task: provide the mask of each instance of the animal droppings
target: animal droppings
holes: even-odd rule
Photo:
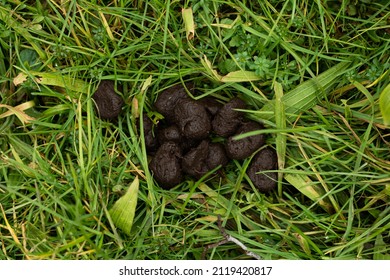
[[[229,137],[226,143],[226,151],[228,156],[232,159],[242,160],[248,157],[254,153],[254,152],[265,144],[265,139],[264,134],[259,134],[252,136],[246,137],[239,140],[235,140],[234,137],[248,132],[260,130],[264,128],[261,124],[253,121],[242,123],[234,135]]]
[[[152,121],[144,115],[144,133],[147,152],[152,157],[149,166],[154,178],[162,188],[169,189],[179,184],[189,177],[199,179],[217,168],[226,166],[230,160],[243,160],[251,156],[265,144],[265,135],[261,133],[235,141],[235,136],[245,133],[264,129],[262,124],[245,119],[245,113],[238,110],[248,107],[242,99],[235,97],[224,105],[216,99],[209,97],[196,100],[192,99],[182,85],[176,85],[160,93],[153,107],[165,118],[159,120],[158,125],[153,125]],[[256,155],[248,169],[248,174],[256,187],[261,191],[271,190],[276,181],[275,172],[270,173],[269,177],[257,174],[257,170],[271,170],[277,166],[265,163]],[[265,158],[269,161],[273,159],[267,147],[259,152],[261,158]],[[193,95],[195,90],[193,83],[187,83],[186,87]],[[218,169],[218,175],[224,174]]]
[[[121,111],[124,104],[124,101],[122,97],[118,95],[115,91],[115,86],[114,81],[102,80],[99,85],[92,97],[94,100],[97,108],[97,112],[100,118],[105,119],[109,119],[111,120],[117,118]]]
[[[234,134],[238,127],[241,123],[244,116],[244,112],[236,111],[236,109],[245,109],[246,105],[244,101],[238,98],[233,98],[220,109],[215,116],[212,122],[212,128],[215,133],[219,136],[224,137],[228,137]]]
[[[267,147],[263,149],[258,153],[254,156],[247,170],[247,174],[256,188],[260,191],[265,193],[270,191],[276,188],[277,184],[277,172],[275,171],[277,168],[277,156],[276,152],[272,149]]]
[[[161,187],[165,189],[169,189],[177,185],[181,182],[182,178],[181,157],[182,157],[180,148],[178,144],[173,142],[164,142],[158,149],[155,155],[152,159],[149,165],[154,177],[159,183]]]

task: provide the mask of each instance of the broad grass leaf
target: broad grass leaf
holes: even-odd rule
[[[330,90],[333,85],[338,81],[338,77],[343,74],[350,63],[348,62],[340,62],[340,63],[327,70],[316,77],[306,81],[284,95],[282,100],[285,105],[286,120],[293,121],[298,113],[304,112],[314,107]],[[274,113],[275,100],[273,100],[261,107],[260,114],[262,111],[261,118],[268,120],[273,118],[273,114],[269,114],[270,111]]]
[[[113,206],[109,211],[109,213],[115,226],[121,229],[125,234],[130,235],[131,230],[133,223],[137,202],[139,186],[139,180],[137,176],[129,187],[126,193],[122,197],[117,200]]]
[[[388,84],[385,89],[381,92],[379,99],[380,110],[383,118],[384,122],[385,125],[390,126],[390,84]]]
[[[324,198],[325,192],[323,189],[313,183],[309,177],[305,175],[293,174],[285,174],[284,178],[293,186],[303,194],[313,201],[316,202],[329,213],[334,213],[332,205],[328,202],[326,198]]]
[[[256,81],[261,80],[261,77],[260,77],[253,71],[240,70],[231,72],[223,76],[222,76],[215,70],[214,69],[211,63],[205,55],[201,61],[201,62],[205,69],[208,75],[215,80],[219,82],[228,83],[236,83],[245,82]]]

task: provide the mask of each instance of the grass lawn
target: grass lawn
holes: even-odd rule
[[[104,1],[38,1],[0,0],[0,259],[252,259],[253,255],[240,248],[240,242],[250,252],[264,259],[390,259],[390,131],[380,111],[380,94],[390,82],[390,2],[386,0],[283,1],[275,0],[239,1],[231,0],[171,1],[151,0],[129,1],[122,0]],[[245,174],[251,159],[230,162],[221,178],[213,177],[197,181],[189,178],[171,190],[163,190],[153,179],[149,170],[143,135],[136,124],[143,113],[158,119],[152,105],[160,93],[171,85],[193,81],[200,96],[210,96],[224,102],[237,95],[248,103],[247,117],[265,124],[268,145],[277,150],[279,163],[278,189],[264,195],[258,191]],[[112,80],[121,87],[125,105],[117,121],[106,121],[98,118],[91,97],[101,80]],[[126,193],[130,194],[130,202],[125,201],[128,218],[123,227],[113,216],[112,206]],[[224,242],[224,232],[239,242]]]

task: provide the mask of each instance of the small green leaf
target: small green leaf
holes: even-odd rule
[[[385,89],[381,92],[379,99],[380,110],[383,118],[384,122],[385,125],[390,126],[390,84],[388,84]]]
[[[20,52],[20,59],[22,64],[30,69],[37,69],[41,64],[40,60],[39,62],[39,57],[35,50],[29,49],[25,49]]]
[[[131,229],[132,227],[136,209],[139,186],[139,181],[138,177],[136,177],[124,195],[116,201],[112,208],[109,211],[109,213],[115,226],[121,229],[125,234],[130,235]]]
[[[387,250],[386,249],[386,244],[383,239],[383,236],[380,234],[376,236],[375,244],[373,250],[374,250],[373,259],[376,260],[390,260],[390,254],[386,254]]]

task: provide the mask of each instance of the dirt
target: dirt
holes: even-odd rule
[[[115,86],[114,81],[102,80],[99,85],[92,97],[94,100],[97,108],[97,112],[100,118],[105,119],[111,120],[117,118],[121,111],[124,104],[123,98],[115,92]]]

